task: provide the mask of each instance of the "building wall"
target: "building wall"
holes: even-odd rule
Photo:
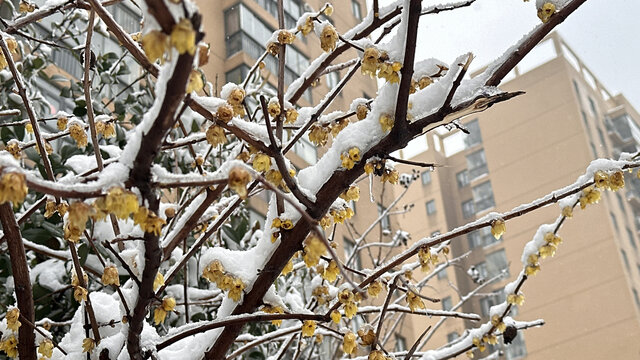
[[[411,160],[442,164],[430,175],[435,180],[430,185],[413,189],[409,201],[415,202],[417,210],[399,220],[402,227],[418,237],[430,235],[434,230],[447,231],[492,211],[503,212],[536,199],[573,182],[595,157],[607,157],[620,154],[606,125],[614,115],[627,112],[638,121],[640,117],[620,95],[612,98],[576,56],[577,69],[566,58],[574,56],[558,36],[550,38],[558,56],[524,73],[519,73],[500,88],[508,91],[525,90],[526,94],[462,121],[466,123],[478,119],[483,143],[446,158],[429,143],[429,149]],[[606,192],[598,205],[593,205],[584,210],[576,209],[573,218],[566,221],[559,233],[564,240],[555,257],[541,261],[542,271],[523,286],[526,303],[518,309],[517,320],[546,319],[546,325],[541,329],[531,329],[524,332],[527,359],[639,358],[640,346],[636,340],[640,334],[640,304],[636,303],[632,290],[640,289],[637,230],[633,202],[624,201],[630,191]],[[487,255],[503,249],[509,262],[510,277],[487,287],[483,293],[500,290],[521,268],[520,257],[524,244],[530,240],[540,224],[553,222],[561,210],[556,204],[507,222],[507,231],[502,240],[485,247],[470,248],[467,238],[454,240],[451,246],[453,256],[472,251],[454,272],[457,289],[464,294],[477,287],[465,270],[488,259]],[[495,206],[466,219],[462,215],[461,202],[473,197],[471,189],[487,180],[491,182]],[[469,186],[460,188],[456,185],[456,174],[467,167],[466,156],[484,148],[489,173],[471,181]],[[457,297],[451,286],[442,282],[435,282],[426,294]],[[446,209],[430,219],[421,208],[427,199],[434,199]],[[462,328],[462,322],[451,319],[439,337],[434,337],[433,345],[444,344],[447,332]],[[464,305],[464,310],[481,313],[480,297]],[[622,250],[627,255],[628,268],[623,260]],[[422,325],[435,323],[435,319]]]

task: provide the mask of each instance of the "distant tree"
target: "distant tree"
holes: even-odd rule
[[[639,165],[632,159],[600,162],[571,186],[505,214],[492,213],[463,227],[416,241],[401,251],[396,248],[408,242],[409,234],[399,230],[390,241],[365,244],[361,233],[347,259],[337,257],[331,229],[355,215],[348,204],[361,196],[356,180],[365,176],[407,188],[416,177],[395,171],[391,153],[406,146],[409,141],[443,124],[467,131],[457,120],[522,94],[498,89],[500,82],[531,49],[586,0],[537,1],[538,15],[543,22],[475,78],[464,77],[474,56],[466,53],[448,64],[434,59],[415,61],[418,28],[422,17],[470,6],[475,0],[423,7],[420,0],[397,1],[380,8],[377,0],[359,25],[341,34],[329,21],[331,5],[303,14],[293,29],[284,29],[282,0],[278,1],[280,28],[241,84],[225,84],[218,95],[201,70],[209,55],[196,4],[188,0],[147,0],[140,2],[144,23],[141,33],[129,34],[105,8],[120,1],[50,1],[40,4],[1,0],[2,30],[0,34],[0,134],[5,148],[0,154],[0,218],[3,229],[0,258],[1,349],[10,357],[35,358],[154,358],[330,358],[358,353],[371,359],[405,358],[446,359],[465,353],[478,355],[501,337],[508,343],[520,329],[541,324],[520,322],[508,316],[513,305],[523,303],[522,285],[559,246],[558,230],[576,207],[596,203],[602,190],[617,190],[625,184],[621,171]],[[462,337],[441,348],[428,350],[423,346],[446,317],[458,317],[480,322],[479,315],[456,312],[464,301],[494,279],[477,279],[479,287],[448,311],[427,309],[421,290],[432,276],[458,260],[448,256],[448,244],[464,234],[488,226],[497,238],[506,231],[506,221],[560,200],[562,206],[556,223],[543,225],[524,250],[522,270],[506,288],[506,302],[491,308],[491,320],[465,332]],[[389,313],[412,313],[443,318],[408,350],[392,351],[386,344],[397,327]],[[285,90],[285,54],[290,44],[315,32],[324,52]],[[365,75],[385,81],[373,99],[352,99],[350,108],[329,114],[327,110],[352,77]],[[314,107],[302,107],[297,103],[321,75],[348,68],[347,73]],[[286,156],[304,135],[325,152],[319,162],[297,171]],[[261,227],[250,223],[246,199],[268,193],[268,211]],[[276,57],[279,68],[276,91],[269,90],[260,71],[266,57]],[[90,50],[100,36],[116,37],[125,51],[95,53]],[[356,254],[368,247],[380,248],[369,268],[354,261]],[[56,53],[81,60],[82,69],[74,74]],[[359,57],[337,64],[338,56],[355,49]],[[369,323],[360,326],[342,327],[363,314]],[[409,273],[419,267],[425,274],[415,281]],[[370,229],[384,220],[389,205]]]

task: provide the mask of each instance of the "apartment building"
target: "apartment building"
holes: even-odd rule
[[[515,69],[501,88],[508,91],[524,90],[527,94],[462,120],[470,134],[455,130],[438,129],[410,143],[401,153],[405,159],[436,163],[443,166],[422,172],[422,182],[410,188],[407,201],[415,204],[415,210],[398,218],[402,228],[418,238],[455,228],[492,211],[503,212],[536,199],[574,182],[594,158],[617,158],[621,152],[637,152],[640,148],[640,115],[622,95],[612,96],[559,35],[551,34]],[[542,271],[524,284],[525,303],[510,315],[519,320],[545,319],[544,328],[533,328],[520,333],[511,345],[500,344],[477,356],[481,358],[493,351],[500,351],[500,359],[628,359],[640,357],[640,255],[638,251],[640,203],[640,183],[634,174],[626,174],[626,189],[615,193],[606,191],[598,205],[575,211],[573,218],[566,221],[559,233],[564,240],[555,257],[542,262]],[[437,281],[423,294],[440,298],[442,309],[449,309],[460,301],[460,297],[483,285],[478,294],[462,305],[461,310],[479,313],[486,321],[491,306],[504,300],[503,288],[521,269],[520,257],[524,244],[532,238],[539,225],[552,222],[560,213],[559,206],[553,205],[507,222],[507,233],[497,241],[487,228],[453,240],[451,244],[452,257],[469,254],[437,276]],[[458,337],[465,328],[474,325],[450,318],[426,347],[442,345]],[[413,326],[419,331],[436,322],[419,320]],[[489,284],[484,282],[505,271],[505,277]],[[402,165],[403,172],[412,169]]]
[[[211,54],[209,62],[203,69],[208,79],[219,89],[226,82],[242,83],[252,66],[265,51],[269,38],[278,27],[277,0],[224,0],[219,2],[197,1],[203,15],[204,40],[211,44]],[[369,201],[369,185],[365,178],[360,184],[362,200],[350,203],[356,215],[348,225],[338,227],[326,235],[331,235],[338,245],[338,253],[347,258],[351,257],[356,241],[362,237],[365,242],[390,242],[400,227],[394,217],[386,215],[367,234],[363,234],[385,211],[394,198],[391,188],[377,182],[373,185],[374,202]],[[318,38],[312,34],[306,37],[299,35],[293,44],[287,47],[286,53],[285,84],[289,84],[303,73],[312,61],[323,53]],[[343,33],[360,22],[366,11],[365,0],[332,1],[334,9],[332,16],[322,18],[332,23],[339,33]],[[368,77],[357,73],[334,101],[328,111],[348,109],[353,98],[372,98],[377,92],[376,82]],[[321,76],[316,86],[305,93],[298,103],[300,107],[318,103],[340,80],[346,73],[348,68]],[[297,20],[304,12],[320,10],[327,1],[321,0],[284,0],[285,28],[295,28]],[[287,156],[296,167],[302,168],[315,163],[324,150],[316,148],[304,136]],[[413,330],[411,324],[399,323],[390,333],[385,346],[390,349],[405,350],[417,336]],[[268,81],[266,87],[274,90],[277,85],[278,59],[270,55],[265,58],[265,67],[260,74]],[[265,191],[259,196],[250,200],[251,221],[263,222],[269,192]],[[371,267],[376,259],[384,257],[387,251],[380,257],[365,250],[361,250],[353,256],[350,265],[356,268]],[[370,319],[358,314],[349,324],[355,332]],[[355,51],[350,50],[340,56],[333,64],[349,61],[359,56]],[[335,348],[325,350],[333,352]]]

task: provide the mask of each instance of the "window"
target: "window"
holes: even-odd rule
[[[121,3],[114,6],[108,8],[112,13],[115,20],[119,24],[129,33],[133,33],[140,30],[140,24],[141,16],[137,14],[128,7]]]
[[[504,270],[506,270],[506,276],[509,276],[508,263],[505,250],[501,249],[486,256],[487,271],[487,275],[489,278],[493,277],[497,275]]]
[[[427,185],[431,183],[431,170],[427,170],[421,173],[421,178],[422,184],[423,186]]]
[[[466,156],[468,171],[468,176],[470,179],[474,179],[488,173],[487,161],[486,160],[485,153],[483,149],[477,151]]]
[[[269,41],[273,30],[243,5],[239,4],[231,7],[225,11],[225,32],[226,54],[228,58],[241,50],[254,59],[258,59],[265,51],[265,46]],[[286,84],[290,84],[309,67],[309,59],[293,46],[289,46],[285,54],[286,60],[286,64],[284,77]],[[266,68],[274,74],[278,74],[278,68],[277,59],[268,56],[265,60]],[[304,95],[307,100],[311,102],[311,92],[310,89]],[[261,3],[273,3],[273,0],[262,0]],[[287,8],[286,3],[295,3],[290,0],[285,2],[285,8]]]
[[[481,246],[485,247],[493,244],[499,241],[492,235],[489,227],[487,227],[468,233],[467,236],[470,250],[476,247]]]
[[[610,216],[612,223],[613,223],[616,230],[617,231],[619,231],[617,220],[615,216],[612,212],[610,212]]]
[[[454,341],[459,338],[459,334],[456,332],[452,332],[447,334],[447,342],[450,343]]]
[[[396,334],[395,337],[395,342],[394,351],[396,352],[403,351],[407,350],[406,339],[402,336],[398,334]]]
[[[517,335],[510,344],[505,345],[506,354],[506,359],[509,360],[524,358],[527,354],[526,348],[524,340],[523,331],[518,331]]]
[[[347,238],[346,237],[343,239],[343,243],[345,255],[345,259],[348,260],[355,248],[355,243]],[[357,269],[361,269],[362,267],[360,256],[357,252],[353,257],[353,260],[349,263],[351,264],[355,264],[355,265]]]
[[[597,127],[598,134],[601,145],[601,146],[606,148],[606,144],[603,132],[600,127]]]
[[[624,206],[624,202],[621,195],[617,192],[614,194],[616,194],[617,200],[619,204],[619,206],[623,213],[627,212],[626,211]]]
[[[636,289],[634,287],[632,290],[634,297],[635,302],[637,307],[640,309],[640,298]]]
[[[230,82],[238,84],[242,83],[247,75],[249,71],[249,67],[245,65],[241,65],[229,71],[225,74],[226,82]]]
[[[462,209],[463,217],[466,219],[471,217],[475,215],[475,208],[473,199],[469,199],[469,200],[462,202]]]
[[[494,198],[492,190],[491,183],[488,181],[476,186],[472,189],[475,206],[476,213],[486,210],[495,206]]]
[[[482,143],[482,138],[478,121],[479,120],[475,119],[465,125],[465,126],[469,132],[469,134],[465,136],[464,140],[466,148],[470,148],[474,146]]]
[[[326,75],[327,87],[330,89],[336,88],[340,80],[340,76],[338,72],[334,71],[327,74]],[[337,94],[341,96],[341,92]]]
[[[362,18],[360,3],[358,1],[354,0],[351,1],[353,14],[356,19],[361,20]]]
[[[631,231],[627,226],[626,228],[627,235],[629,238],[629,240],[632,247],[637,251],[637,245],[635,241],[635,239],[632,232]]]
[[[442,300],[442,309],[446,311],[447,311],[451,310],[453,306],[451,297],[449,296],[443,299]]]
[[[582,121],[583,119],[584,124],[587,129],[588,131],[589,129],[588,119],[586,113],[583,111],[581,111]]]
[[[433,215],[436,211],[435,200],[431,200],[426,203],[427,215]]]
[[[627,255],[625,251],[623,250],[621,250],[621,254],[625,265],[628,271],[630,271],[630,267]]]
[[[457,183],[459,188],[461,188],[465,187],[469,185],[469,176],[467,170],[464,170],[456,174]]]
[[[390,229],[390,218],[388,214],[388,213],[381,219],[380,224],[383,229]],[[378,211],[378,216],[381,216],[384,212],[387,209],[380,204],[377,205]]]
[[[597,117],[597,111],[595,103],[591,97],[588,97],[588,101],[590,106],[591,113],[592,113],[594,117]]]
[[[592,142],[590,142],[590,145],[594,158],[598,158],[598,154],[596,148]]]
[[[579,102],[581,103],[582,102],[581,95],[580,91],[579,86],[575,80],[572,80],[575,92]]]
[[[488,318],[490,314],[490,308],[495,305],[504,302],[505,298],[503,290],[498,290],[480,299],[480,303],[482,316]]]

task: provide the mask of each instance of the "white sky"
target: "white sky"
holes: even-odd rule
[[[570,46],[606,88],[614,95],[621,92],[640,111],[640,66],[637,61],[640,57],[640,23],[637,19],[640,15],[640,0],[589,0],[556,29]],[[525,2],[521,0],[478,0],[469,8],[421,17],[417,57],[422,58],[434,57],[446,62],[451,62],[459,55],[469,51],[473,52],[476,57],[472,66],[472,71],[487,64],[500,55],[511,45],[532,29],[539,21],[536,15],[535,1]],[[423,5],[432,5],[448,2],[441,0],[424,0]]]

